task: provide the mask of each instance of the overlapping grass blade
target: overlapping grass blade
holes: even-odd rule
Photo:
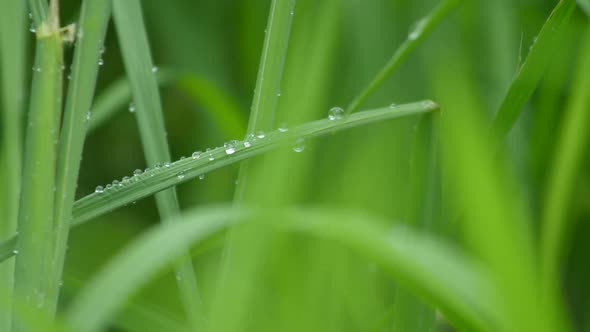
[[[229,137],[235,137],[243,135],[243,129],[245,126],[245,121],[236,101],[229,95],[207,80],[192,73],[184,73],[160,68],[157,72],[158,85],[163,86],[174,85],[194,101],[202,105],[204,111],[208,113],[218,127],[220,131]],[[92,119],[89,123],[88,131],[91,132],[100,127],[110,120],[118,111],[122,110],[124,106],[128,104],[131,97],[131,89],[126,78],[120,78],[114,82],[102,93],[97,97],[92,112]]]
[[[72,68],[71,81],[68,87],[68,91],[64,114],[57,165],[54,228],[55,236],[51,270],[47,277],[50,279],[48,294],[48,301],[51,312],[56,310],[69,233],[69,229],[83,148],[86,134],[87,115],[92,104],[96,81],[98,76],[99,61],[111,12],[111,1],[97,0],[85,0],[82,4],[77,36],[76,48]]]
[[[0,13],[0,71],[2,75],[0,79],[2,107],[1,161],[3,170],[0,180],[3,190],[0,206],[2,222],[0,222],[0,240],[6,239],[16,233],[21,182],[22,158],[22,126],[25,90],[25,67],[26,41],[26,2],[21,0],[11,0],[2,2],[3,7]],[[14,262],[10,261],[0,265],[0,284],[7,290],[6,298],[10,300],[14,279]],[[10,306],[0,311],[0,330],[10,331],[11,311]]]
[[[444,0],[426,16],[418,21],[411,32],[409,32],[408,37],[398,48],[387,63],[384,66],[375,76],[365,89],[359,93],[346,109],[346,113],[349,114],[358,110],[363,104],[394,72],[430,34],[459,4],[462,0]]]
[[[577,0],[578,5],[583,9],[588,16],[590,16],[590,0]]]
[[[547,20],[530,48],[529,53],[504,98],[499,110],[496,114],[492,124],[492,131],[498,139],[504,139],[515,123],[520,113],[528,100],[533,93],[545,70],[551,61],[553,52],[558,49],[562,38],[561,37],[565,31],[575,7],[575,0],[561,0],[557,5]]]
[[[199,158],[189,158],[169,164],[164,163],[159,167],[123,182],[102,193],[95,193],[76,201],[74,209],[74,225],[79,224],[135,201],[217,169],[287,145],[291,146],[297,138],[312,138],[363,125],[392,119],[423,114],[438,110],[438,106],[433,101],[423,101],[415,103],[401,105],[356,113],[337,121],[325,119],[312,122],[296,127],[285,133],[278,131],[267,133],[264,139],[250,141],[251,147],[246,147],[241,143],[233,154],[227,154],[225,148],[221,147],[199,155]],[[0,245],[0,258],[12,256],[12,248],[11,243],[15,242],[16,236]],[[212,156],[214,161],[208,160]]]
[[[128,297],[137,291],[159,271],[192,245],[243,220],[267,220],[256,225],[277,227],[288,232],[301,232],[312,236],[335,241],[376,262],[398,282],[419,294],[432,304],[436,306],[460,328],[465,330],[492,331],[498,318],[493,288],[476,265],[443,243],[427,237],[415,234],[403,227],[387,231],[375,225],[383,225],[387,222],[369,222],[374,218],[360,214],[317,210],[267,211],[263,213],[246,210],[232,209],[228,205],[215,208],[201,209],[178,219],[184,221],[160,226],[145,234],[116,257],[77,297],[66,314],[71,327],[81,331],[96,331],[103,327],[116,311],[120,309]],[[276,218],[286,221],[278,226],[268,221]],[[114,294],[105,298],[104,293]],[[127,266],[135,266],[131,272]]]
[[[572,91],[556,151],[555,158],[549,178],[543,203],[541,253],[543,277],[547,286],[558,288],[561,262],[566,251],[567,237],[572,227],[568,215],[568,211],[579,171],[588,145],[588,134],[590,122],[590,65],[590,28],[587,28],[583,46],[581,51],[576,80],[572,84]]]
[[[120,42],[124,62],[128,76],[135,105],[137,109],[136,113],[144,153],[148,166],[152,167],[161,162],[167,161],[171,159],[159,92],[143,17],[141,4],[140,0],[127,0],[123,1],[115,1],[113,7],[115,24]],[[198,329],[204,326],[205,318],[192,262],[188,254],[178,259],[176,267],[177,282],[179,289],[179,295],[185,307],[186,315],[194,329]],[[156,194],[156,202],[162,221],[166,222],[179,213],[179,207],[175,189],[173,187]]]
[[[40,17],[42,21],[38,21],[34,11],[33,16],[38,27],[32,90],[25,144],[22,190],[20,205],[18,229],[21,236],[18,241],[18,254],[15,267],[14,299],[24,299],[26,303],[40,312],[47,311],[47,298],[48,280],[46,276],[49,270],[50,255],[53,243],[53,222],[56,155],[61,111],[63,48],[58,15],[55,1],[52,1],[51,12],[48,17]],[[27,328],[14,323],[12,331],[23,331]],[[35,7],[37,1],[31,1],[31,7]]]

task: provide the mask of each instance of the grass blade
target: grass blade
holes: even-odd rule
[[[48,281],[45,277],[49,268],[49,254],[52,249],[53,241],[52,230],[53,224],[56,148],[59,132],[59,120],[61,111],[63,47],[56,10],[40,24],[37,30],[37,42],[34,71],[25,147],[22,190],[19,215],[19,225],[18,256],[16,260],[14,294],[16,300],[24,300],[26,304],[40,312],[47,310],[47,297]],[[14,324],[13,331],[24,331],[25,327]]]
[[[566,238],[573,225],[568,224],[568,209],[572,197],[577,175],[579,173],[588,144],[588,133],[590,121],[590,96],[588,92],[590,88],[590,28],[586,28],[586,33],[577,71],[577,78],[572,85],[572,91],[556,151],[555,157],[545,193],[542,217],[542,228],[541,255],[544,279],[547,286],[558,287],[560,266],[566,247]]]
[[[561,0],[557,5],[543,26],[530,49],[528,54],[516,77],[512,83],[492,123],[492,132],[500,139],[504,139],[515,123],[522,109],[534,91],[545,70],[551,61],[553,52],[560,47],[561,37],[565,30],[575,7],[575,0]]]
[[[52,313],[56,310],[69,233],[69,229],[83,148],[85,139],[87,116],[91,106],[98,74],[99,61],[111,12],[111,2],[102,0],[85,0],[82,4],[77,36],[77,43],[72,68],[72,76],[67,96],[63,121],[57,165],[54,228],[55,236],[53,253],[48,294],[48,302]]]
[[[113,6],[115,23],[121,46],[123,58],[137,109],[136,113],[145,156],[148,166],[152,167],[163,161],[167,161],[171,159],[167,138],[157,81],[154,73],[149,44],[142,13],[141,2],[137,0],[127,0],[125,1],[115,1]],[[204,325],[204,314],[193,266],[189,256],[185,255],[179,259],[176,268],[177,279],[181,299],[185,307],[187,317],[194,329],[198,329]],[[179,207],[175,188],[170,188],[156,194],[156,202],[162,221],[166,222],[179,213]]]
[[[444,0],[425,17],[418,21],[413,29],[409,34],[407,39],[403,42],[382,69],[376,75],[363,91],[350,103],[346,110],[347,114],[357,111],[363,104],[393,73],[409,56],[430,34],[457,6],[461,0]]]
[[[334,133],[338,131],[363,125],[398,118],[429,113],[438,109],[435,103],[428,101],[420,102],[356,113],[337,121],[325,119],[312,122],[293,128],[287,134],[276,131],[267,134],[266,138],[251,141],[251,147],[247,148],[242,144],[236,147],[235,153],[227,154],[224,148],[217,148],[201,155],[197,158],[189,158],[155,168],[139,176],[135,176],[102,193],[94,193],[75,202],[73,225],[78,225],[91,219],[135,201],[217,169],[287,145],[291,146],[297,138],[311,138]],[[10,257],[14,248],[11,244],[15,242],[16,236],[0,245],[0,257]],[[208,159],[213,155],[214,161]]]
[[[590,0],[577,0],[578,5],[582,8],[587,15],[590,16]]]
[[[162,225],[145,234],[116,257],[77,297],[65,316],[73,329],[84,331],[96,331],[103,327],[114,313],[124,304],[125,300],[176,257],[196,243],[213,234],[221,231],[241,220],[267,220],[262,225],[274,225],[269,221],[279,218],[285,222],[278,227],[289,232],[298,232],[338,242],[375,261],[398,281],[427,299],[430,303],[437,306],[461,328],[480,331],[491,331],[497,315],[492,287],[474,264],[441,242],[412,233],[405,228],[398,228],[388,231],[374,225],[386,225],[386,221],[374,221],[372,217],[350,213],[317,210],[269,211],[262,213],[243,210],[233,210],[227,206],[198,210],[184,217],[179,217],[179,222]],[[135,270],[129,271],[127,266],[134,266]],[[104,297],[105,292],[114,296]]]
[[[4,193],[0,206],[2,222],[0,222],[0,239],[6,239],[16,233],[18,218],[18,212],[21,183],[22,155],[22,124],[23,116],[22,112],[25,92],[25,77],[26,31],[26,2],[21,0],[4,1],[0,17],[0,68],[1,76],[0,80],[2,88],[1,92],[2,108],[2,154],[1,159],[3,172],[0,179]],[[11,298],[14,273],[14,261],[0,265],[0,285],[4,285],[7,300]],[[11,313],[10,307],[0,311],[0,331],[10,331]]]

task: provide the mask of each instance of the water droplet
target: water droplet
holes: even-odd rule
[[[146,173],[150,171],[150,168],[146,168],[144,171],[144,173]]]
[[[106,49],[106,48],[103,43],[99,49],[99,54],[101,54],[101,55],[105,53]]]
[[[280,131],[278,132],[284,133],[288,131],[289,130],[288,127],[287,123],[281,123],[278,129]]]
[[[183,172],[179,172],[181,173],[178,173],[177,177],[180,181],[181,180],[185,178],[185,174]]]
[[[117,180],[114,180],[112,183],[113,187],[121,187],[122,185],[122,183]]]
[[[105,190],[108,190],[112,188],[112,185],[111,184],[107,184]]]
[[[297,152],[298,153],[303,152],[305,148],[304,141],[304,139],[302,138],[298,138],[295,142],[294,146],[293,147],[293,151]]]
[[[259,131],[256,133],[256,137],[260,139],[266,138],[265,137],[265,133],[263,131]]]
[[[194,152],[193,152],[191,157],[192,157],[193,160],[196,160],[200,158],[201,152],[202,151],[196,151]]]
[[[32,12],[29,12],[28,15],[29,19],[32,19],[33,17]]]
[[[154,169],[160,169],[161,168],[161,164],[159,163],[157,163],[154,165]]]
[[[198,176],[199,180],[204,180],[206,176],[205,174],[202,174]]]
[[[235,154],[238,143],[238,141],[234,140],[224,144],[225,151],[227,155]]]
[[[277,92],[277,97],[281,97],[282,96],[282,92],[280,91]]]
[[[206,151],[208,155],[208,160],[211,161],[215,160],[215,157],[213,156],[213,152],[212,154],[210,147],[209,149],[208,147]]]
[[[186,159],[186,157],[185,156],[181,156],[180,159],[180,161],[182,161]]]
[[[424,101],[422,104],[423,107],[428,110],[434,110],[438,108],[439,107],[437,103],[433,102],[434,101],[426,100],[428,101]]]
[[[134,113],[136,109],[136,107],[134,103],[135,102],[130,102],[129,107],[129,112]]]
[[[11,252],[15,255],[17,255],[19,253],[18,249],[15,249]]]
[[[86,117],[86,121],[90,121],[91,117],[91,115],[92,115],[90,111],[88,113],[87,111]]]
[[[330,109],[328,115],[329,120],[339,120],[343,118],[344,116],[344,111],[342,108],[338,107],[334,107]]]
[[[142,170],[140,169],[136,169],[133,173],[134,176],[138,176],[142,174]]]
[[[33,33],[36,33],[36,28],[34,24],[34,22],[32,22],[30,27],[29,31]]]
[[[102,57],[100,59],[99,57],[98,64],[99,66],[103,66],[104,65],[104,61]]]
[[[397,104],[393,103],[389,105],[390,108],[394,108],[397,107]]]
[[[130,179],[130,177],[128,176],[126,176],[122,178],[122,182],[125,183],[129,181]]]
[[[102,186],[97,186],[95,189],[95,193],[99,193],[99,194],[104,192],[104,187]]]
[[[151,72],[153,73],[157,73],[159,69],[157,66],[153,66],[155,67],[152,67]]]
[[[409,32],[408,37],[409,40],[415,40],[421,36],[426,25],[427,21],[423,19],[417,21]]]
[[[171,164],[169,163],[171,162],[165,162],[164,165],[164,167],[169,168]]]

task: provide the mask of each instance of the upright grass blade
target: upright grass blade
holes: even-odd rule
[[[66,314],[66,318],[72,328],[78,331],[96,331],[102,328],[127,299],[176,257],[196,243],[240,221],[261,220],[256,227],[277,227],[281,230],[301,233],[338,242],[375,262],[396,280],[442,310],[461,330],[482,331],[493,331],[499,319],[494,289],[477,265],[445,244],[428,237],[415,234],[402,227],[386,230],[375,225],[383,225],[388,223],[367,215],[326,210],[269,210],[265,211],[239,210],[226,206],[197,210],[173,223],[159,226],[142,236],[119,254],[76,298]],[[278,224],[270,221],[278,218],[285,222]],[[127,266],[135,266],[130,271]],[[113,296],[104,296],[105,292]]]
[[[543,276],[545,287],[559,289],[560,270],[562,259],[566,251],[567,236],[573,227],[568,218],[568,207],[570,206],[577,175],[579,173],[588,144],[590,119],[590,70],[590,28],[587,27],[577,69],[577,77],[572,86],[572,92],[568,105],[562,130],[559,139],[544,198],[542,217],[541,255]]]
[[[91,106],[98,73],[99,62],[111,11],[111,1],[97,0],[85,0],[82,4],[77,34],[77,41],[72,68],[72,77],[69,85],[63,121],[57,165],[54,228],[55,236],[51,270],[48,276],[51,280],[49,284],[48,296],[48,304],[51,311],[55,311],[57,304],[68,239],[70,223],[83,148],[85,139],[87,116]]]
[[[273,0],[271,4],[261,57],[256,85],[246,134],[253,134],[259,131],[268,131],[274,129],[274,124],[278,99],[281,93],[281,85],[285,60],[287,53],[296,0],[287,0],[283,1]],[[244,162],[240,168],[235,198],[239,202],[245,197],[248,184],[249,162]]]
[[[397,49],[390,59],[367,86],[350,104],[346,109],[347,114],[357,111],[370,96],[379,88],[408,57],[430,34],[457,6],[462,0],[442,0],[442,2],[436,7],[425,17],[418,21],[409,33],[407,38]]]
[[[0,180],[4,193],[0,208],[2,212],[0,226],[0,240],[4,240],[15,234],[17,228],[18,212],[21,183],[22,155],[22,126],[25,89],[24,90],[25,74],[26,33],[26,2],[21,0],[2,1],[2,9],[0,13],[0,71],[2,75],[0,79],[2,106],[2,154],[1,159],[3,171]],[[10,261],[0,265],[0,283],[6,290],[6,299],[10,299],[14,280],[14,262]],[[7,308],[0,310],[0,331],[10,331],[11,314],[10,303]]]
[[[590,0],[577,0],[578,5],[583,9],[588,16],[590,16]]]
[[[49,258],[53,243],[53,224],[56,148],[58,139],[62,94],[62,80],[63,48],[56,2],[52,1],[50,15],[38,23],[36,53],[25,149],[22,191],[18,226],[20,237],[17,244],[18,256],[16,260],[14,296],[16,301],[22,300],[37,311],[47,312],[47,293],[49,286],[46,276],[49,271]],[[25,327],[15,323],[12,331],[24,331]],[[31,1],[31,6],[35,7],[35,1]]]
[[[148,166],[153,167],[157,164],[171,159],[157,82],[154,72],[148,40],[142,13],[141,2],[137,0],[127,0],[123,1],[114,1],[113,9],[115,24],[122,49],[122,53],[132,92],[137,109],[136,113],[144,152]],[[176,267],[176,279],[178,284],[180,297],[185,307],[186,315],[194,330],[204,327],[205,319],[194,270],[190,256],[184,254],[178,261]],[[171,188],[156,194],[156,201],[162,221],[167,222],[180,212],[175,188]]]
[[[205,154],[198,155],[156,168],[121,183],[101,193],[94,193],[75,202],[72,222],[75,226],[142,198],[151,196],[156,193],[222,167],[242,161],[286,145],[290,146],[299,138],[311,138],[329,134],[345,129],[358,127],[362,125],[408,116],[414,116],[436,111],[439,107],[431,101],[420,102],[356,113],[337,121],[325,119],[312,122],[293,128],[286,133],[275,131],[267,134],[264,139],[258,139],[250,142],[250,147],[239,144],[233,154],[227,154],[224,148],[217,148]],[[0,261],[12,256],[17,237],[15,236],[0,244]],[[208,160],[212,156],[214,161]]]
[[[522,109],[534,91],[539,81],[552,58],[552,53],[559,48],[562,35],[565,31],[575,7],[575,0],[561,0],[557,5],[543,26],[540,32],[531,46],[529,53],[526,58],[517,75],[513,81],[492,123],[492,131],[498,139],[504,139],[515,123]]]

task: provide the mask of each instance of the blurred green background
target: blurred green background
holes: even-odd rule
[[[193,75],[193,81],[173,82],[162,87],[168,138],[174,160],[243,136],[254,89],[270,1],[266,0],[143,0],[143,7],[154,59],[161,72],[168,69]],[[298,0],[281,93],[277,123],[285,121],[291,125],[325,117],[332,106],[346,106],[384,64],[418,19],[438,4],[439,0]],[[251,300],[245,330],[412,331],[394,326],[396,299],[406,296],[373,266],[336,245],[295,237],[277,238],[262,259],[263,270],[251,280],[260,297]],[[362,109],[427,99],[440,100],[434,81],[455,84],[453,75],[439,77],[440,69],[466,77],[480,108],[471,110],[489,120],[496,111],[530,46],[557,0],[496,0],[492,1],[465,1],[417,50]],[[307,143],[304,154],[272,155],[276,162],[262,189],[282,204],[323,205],[346,209],[358,209],[393,220],[406,220],[411,211],[412,195],[421,185],[413,182],[412,154],[416,133],[416,118],[370,125]],[[554,52],[551,65],[508,140],[511,169],[534,221],[537,217],[562,114],[569,91],[582,31],[589,19],[577,8],[562,47]],[[65,274],[65,304],[77,289],[126,243],[160,220],[152,197],[137,202],[72,231]],[[93,192],[96,185],[103,185],[146,167],[134,115],[124,107],[108,122],[89,134],[85,147],[78,189],[79,198]],[[590,231],[590,175],[586,156],[585,167],[577,182],[570,218],[578,220],[563,273],[568,304],[579,330],[590,331],[590,266],[587,259]],[[162,275],[136,297],[113,325],[113,332],[132,328],[145,314],[183,321],[172,272]],[[177,187],[183,209],[233,200],[238,166],[210,173],[202,180],[194,180]],[[196,267],[206,302],[212,299],[222,251],[219,237],[194,248]],[[115,30],[110,26],[97,89],[98,95],[125,74]],[[462,246],[462,234],[452,222],[457,213],[443,194],[442,206],[430,208],[427,223],[415,227],[445,235]],[[75,22],[80,1],[62,0],[63,23]],[[66,62],[72,57],[72,48],[66,48]],[[446,324],[440,320],[437,328],[444,329]]]

